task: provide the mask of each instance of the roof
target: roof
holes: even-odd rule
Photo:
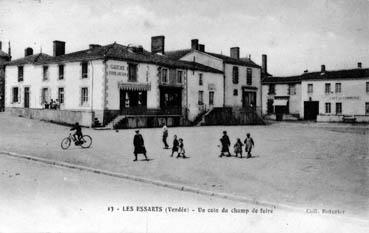
[[[150,52],[143,50],[140,52],[132,50],[134,48],[114,43],[104,46],[97,47],[57,56],[50,56],[45,54],[37,60],[33,57],[37,55],[30,56],[20,59],[15,60],[7,64],[16,65],[22,62],[25,63],[34,63],[37,65],[72,62],[84,61],[101,59],[107,60],[109,59],[116,60],[120,60],[153,64],[169,67],[178,68],[200,70],[200,71],[216,73],[223,73],[222,71],[197,63],[193,62],[181,61],[170,59],[165,56],[154,54]]]
[[[352,79],[369,78],[369,68],[355,68],[357,69],[338,70],[334,71],[316,72],[307,72],[300,75],[292,76],[277,77],[275,76],[267,77],[262,80],[262,84],[280,84],[297,83],[301,83],[301,81],[308,80],[329,80],[348,79]]]
[[[34,63],[43,61],[47,59],[51,58],[51,56],[43,53],[39,53],[39,54],[30,55],[25,57],[13,60],[6,63],[4,64],[9,65],[21,65]]]
[[[331,71],[325,71],[324,73],[320,72],[312,72],[301,74],[302,80],[322,80],[343,79],[352,79],[369,78],[369,68],[358,68],[354,69],[341,70]]]
[[[276,77],[272,77],[274,76],[267,77],[262,80],[262,84],[284,84],[297,83],[301,83],[301,75],[297,75],[299,76],[294,76]]]
[[[9,58],[10,56],[6,53],[0,50],[0,57],[4,57]]]
[[[206,52],[202,52],[215,57],[221,59],[226,63],[230,63],[231,64],[247,66],[252,67],[260,68],[260,66],[253,62],[251,59],[247,58],[242,58],[238,59],[232,58],[231,57],[220,54],[208,52],[204,51]],[[179,50],[169,51],[165,52],[165,55],[172,59],[178,60],[183,57],[189,53],[194,51],[198,51],[199,50],[189,49],[181,49],[183,50]]]

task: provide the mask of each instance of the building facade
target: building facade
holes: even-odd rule
[[[220,70],[224,71],[223,102],[225,107],[243,107],[245,108],[250,107],[256,111],[261,113],[261,107],[262,103],[261,98],[261,67],[253,62],[250,58],[240,58],[240,47],[234,47],[230,49],[230,56],[226,56],[221,54],[213,53],[205,51],[205,45],[199,43],[198,39],[193,39],[191,42],[191,49],[178,50],[174,51],[169,51],[165,55],[173,59],[187,61],[193,61]]]
[[[305,72],[299,76],[279,77],[267,77],[263,79],[263,115],[284,114],[291,114],[305,120],[315,120],[319,122],[343,122],[347,121],[356,122],[369,122],[369,68],[363,69],[361,63],[358,63],[358,67],[354,69],[329,71],[325,70],[325,65],[322,65],[320,72]]]
[[[195,62],[177,61],[171,60],[160,54],[149,52],[138,46],[132,47],[123,46],[116,43],[104,46],[92,45],[86,50],[65,54],[65,43],[61,41],[54,41],[54,52],[53,56],[42,54],[33,55],[32,51],[26,48],[25,57],[8,63],[6,69],[6,106],[7,110],[28,115],[32,117],[42,116],[46,120],[68,123],[78,122],[86,126],[109,124],[120,116],[119,121],[123,121],[123,125],[134,127],[155,126],[165,123],[169,125],[178,125],[186,121],[191,121],[202,109],[198,107],[222,106],[222,88],[223,75],[222,71]],[[203,98],[213,99],[201,104],[194,92],[199,93],[203,91]],[[199,77],[202,77],[203,87],[188,89],[195,83],[199,82]],[[57,109],[51,107],[52,103],[56,103]],[[204,86],[213,92],[205,92]]]
[[[3,51],[2,50],[2,41],[0,41],[0,112],[4,111],[5,107],[5,63],[6,63],[11,60],[11,55],[10,44],[9,42],[8,53],[6,53]]]

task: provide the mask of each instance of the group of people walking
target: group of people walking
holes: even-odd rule
[[[251,158],[251,151],[255,144],[253,139],[250,135],[250,133],[247,133],[243,143],[240,138],[237,138],[236,142],[234,145],[234,153],[237,158],[239,154],[242,159],[243,150],[243,146],[245,146],[245,151],[247,154],[246,158]],[[136,133],[133,140],[135,161],[137,161],[138,154],[143,154],[147,162],[149,160],[146,154],[146,149],[144,145],[144,140],[142,136],[139,132],[139,130],[135,130]],[[174,153],[178,153],[177,154],[176,158],[187,158],[185,154],[184,143],[182,138],[178,139],[177,135],[173,135],[173,140],[172,151],[170,157],[173,157]],[[232,155],[229,149],[231,145],[231,143],[226,131],[223,131],[223,135],[220,139],[221,145],[221,152],[219,158],[224,156],[228,157],[232,156]],[[165,124],[162,129],[162,140],[164,145],[164,149],[170,149],[169,144],[168,146],[167,140],[169,135],[167,126]]]
[[[244,143],[242,143],[240,138],[237,138],[236,142],[234,145],[234,153],[237,158],[239,154],[241,159],[243,151],[242,148],[245,144],[245,151],[247,154],[246,158],[251,158],[251,151],[255,144],[253,139],[250,135],[250,133],[247,133],[245,138]],[[227,156],[228,157],[233,156],[230,152],[229,148],[231,145],[231,143],[226,131],[223,131],[223,135],[221,139],[220,140],[222,148],[219,157]]]

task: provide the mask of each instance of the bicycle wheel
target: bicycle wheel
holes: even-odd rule
[[[84,148],[89,148],[91,146],[92,142],[92,138],[88,135],[84,135],[82,138],[82,142],[81,147]]]
[[[69,137],[67,137],[63,139],[61,143],[61,148],[64,149],[64,150],[69,148],[71,144],[71,141]]]

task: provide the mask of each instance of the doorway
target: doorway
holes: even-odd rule
[[[254,109],[256,109],[256,92],[247,91],[243,91],[242,102],[242,106],[245,107],[250,107]]]
[[[304,101],[304,119],[307,120],[316,120],[319,113],[319,101]]]

